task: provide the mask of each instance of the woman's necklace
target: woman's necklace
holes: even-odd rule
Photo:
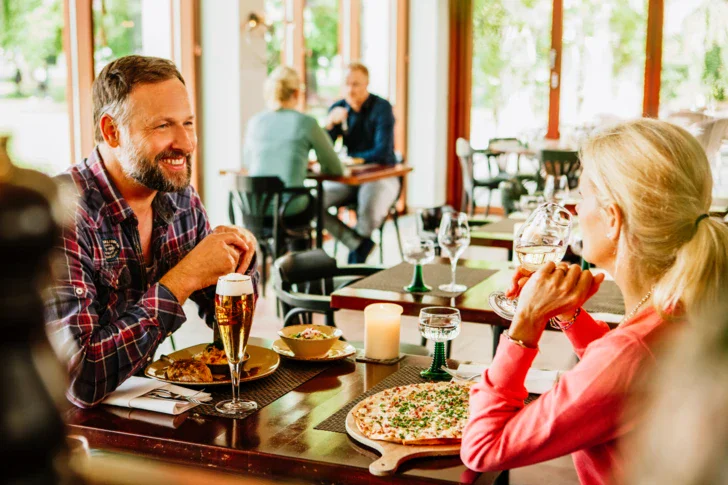
[[[631,319],[635,314],[640,307],[651,297],[652,291],[651,289],[637,304],[631,312],[620,321],[620,325],[625,322]]]

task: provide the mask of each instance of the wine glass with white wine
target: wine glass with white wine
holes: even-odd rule
[[[551,202],[547,202],[538,207],[520,228],[514,242],[514,249],[520,264],[524,269],[533,272],[548,262],[558,263],[563,259],[570,240],[570,235],[572,224],[572,217],[568,210],[558,204]],[[502,291],[490,293],[489,301],[492,308],[498,315],[507,320],[513,320],[517,305],[517,299],[508,299]]]
[[[470,231],[468,221],[467,214],[460,212],[450,212],[443,214],[438,232],[438,242],[443,253],[449,257],[451,266],[451,283],[440,285],[439,289],[446,292],[459,293],[467,290],[467,286],[460,284],[456,284],[456,277],[457,261],[470,243]]]

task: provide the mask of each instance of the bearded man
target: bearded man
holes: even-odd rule
[[[66,396],[78,407],[94,407],[129,377],[141,371],[152,360],[158,345],[186,321],[182,305],[189,298],[196,302],[209,326],[214,320],[214,286],[220,276],[233,272],[251,275],[257,295],[257,277],[254,239],[246,230],[223,226],[211,231],[203,204],[191,184],[191,156],[197,145],[194,116],[182,76],[171,61],[151,57],[126,56],[105,66],[92,86],[96,146],[90,156],[61,176],[72,180],[79,194],[74,223],[64,231],[55,283],[45,304],[46,319],[50,336],[59,344],[59,334],[73,343],[69,358],[70,385]]]

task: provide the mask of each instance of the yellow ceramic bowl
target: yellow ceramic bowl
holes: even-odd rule
[[[279,330],[278,333],[281,338],[296,356],[302,358],[308,358],[321,357],[327,354],[330,349],[342,334],[341,330],[334,327],[322,325],[293,325]],[[304,331],[308,328],[317,330],[328,336],[322,339],[313,339],[293,338],[292,336]]]

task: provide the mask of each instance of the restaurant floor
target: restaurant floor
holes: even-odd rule
[[[567,485],[579,483],[570,457],[566,456],[549,462],[513,470],[510,481],[511,485]],[[492,335],[490,326],[465,322],[460,335],[453,343],[452,357],[459,360],[486,363],[491,361],[491,350]],[[546,332],[541,343],[541,350],[532,365],[537,368],[566,370],[574,365],[575,359],[568,342],[564,336],[555,332]],[[277,333],[283,323],[276,315],[272,288],[268,286],[265,298],[259,299],[251,335],[274,340],[278,338]],[[175,342],[178,349],[209,341],[211,332],[198,316],[195,304],[188,302],[184,307],[189,320],[175,334]],[[362,312],[343,310],[336,313],[336,323],[349,341],[364,341],[364,320]],[[390,222],[385,227],[385,266],[390,267],[401,262],[396,243],[394,226]],[[508,257],[504,249],[474,247],[468,249],[463,257],[467,259],[482,259],[501,261]],[[419,344],[420,338],[415,317],[402,317],[402,342]],[[399,219],[402,239],[415,235],[414,216],[405,216]],[[168,353],[172,350],[168,340],[159,347],[158,354]],[[372,253],[368,262],[374,264],[379,263],[378,246]],[[340,264],[346,264],[346,250],[340,250],[337,258]],[[333,254],[333,242],[324,245],[329,254]]]

